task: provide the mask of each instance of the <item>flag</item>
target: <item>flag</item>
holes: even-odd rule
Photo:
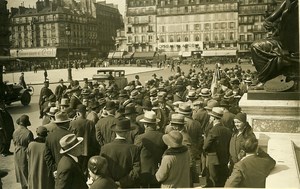
[[[211,84],[211,89],[210,87],[211,91],[213,97],[216,93],[217,91],[217,85],[218,81],[220,78],[220,68],[218,64],[216,64],[216,66],[213,77]]]

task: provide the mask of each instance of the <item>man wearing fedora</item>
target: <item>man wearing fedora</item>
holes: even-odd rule
[[[59,142],[60,146],[61,146],[60,153],[62,157],[58,163],[57,176],[55,183],[55,189],[87,189],[88,187],[86,183],[86,177],[85,177],[81,168],[78,162],[78,158],[82,153],[82,146],[81,144],[84,139],[82,137],[78,137],[77,138],[75,134],[68,134],[61,138]]]
[[[55,129],[51,132],[48,135],[46,139],[45,146],[45,158],[46,162],[49,172],[49,177],[53,179],[56,177],[56,172],[59,161],[61,159],[62,155],[59,153],[60,149],[59,140],[66,135],[71,133],[68,129],[70,120],[68,117],[67,113],[58,111],[55,115],[55,119],[54,123],[57,125]]]
[[[200,160],[201,155],[202,151],[204,138],[203,137],[203,129],[201,126],[200,122],[192,118],[192,110],[189,104],[184,103],[179,106],[179,107],[177,111],[178,113],[183,115],[184,117],[184,126],[188,135],[190,136],[191,142],[191,148],[192,170],[192,177],[193,183],[198,183],[199,181],[199,175],[197,172],[196,168],[196,164],[197,160]]]
[[[51,121],[52,120],[53,120],[55,113],[58,112],[58,108],[56,107],[50,107],[49,111],[45,112],[45,116],[44,114],[42,121],[42,125],[45,125],[50,123]]]
[[[125,118],[129,119],[130,121],[130,125],[135,128],[134,130],[130,131],[130,133],[127,137],[127,141],[133,144],[136,137],[137,136],[140,134],[144,133],[145,129],[144,127],[141,127],[137,124],[136,119],[137,112],[136,111],[135,105],[132,102],[125,107],[125,110],[123,114]]]
[[[79,85],[78,87],[74,87],[72,90],[73,93],[71,97],[70,98],[70,108],[73,108],[71,109],[76,110],[77,106],[80,104],[82,104],[81,97],[80,98],[81,94],[81,89]]]
[[[55,122],[54,124],[55,119],[55,115],[59,110],[55,107],[51,107],[49,112],[47,113],[50,119],[50,122],[44,125],[43,125],[48,131],[49,132],[53,132],[53,131],[57,126]]]
[[[117,123],[112,126],[111,130],[116,133],[116,138],[111,142],[101,147],[100,155],[108,160],[108,172],[110,177],[122,188],[134,188],[139,187],[138,181],[140,174],[140,156],[139,149],[136,145],[128,143],[126,140],[126,138],[130,131],[136,129],[130,125],[130,120],[125,118],[121,118]]]
[[[116,103],[113,101],[107,101],[104,109],[107,114],[107,116],[105,117],[101,117],[97,123],[95,127],[96,129],[96,138],[100,146],[102,146],[105,144],[109,143],[114,140],[115,136],[115,133],[111,130],[111,126],[116,124],[118,120],[115,116],[116,108]]]
[[[88,107],[90,111],[88,112],[86,117],[87,119],[92,121],[95,126],[98,121],[99,120],[98,113],[100,110],[100,103],[97,101],[89,101],[88,103]]]
[[[164,142],[169,148],[164,152],[161,163],[158,170],[155,175],[157,180],[161,183],[161,188],[189,188],[191,184],[190,183],[190,156],[187,147],[183,145],[182,140],[183,142],[183,135],[178,131],[174,130],[167,133],[169,134],[164,134],[162,138]]]
[[[143,129],[144,125],[142,122],[139,121],[144,118],[144,115],[146,111],[151,111],[152,107],[152,104],[150,100],[146,99],[144,99],[142,105],[142,111],[144,112],[136,117],[136,121],[140,128],[141,126]]]
[[[87,163],[90,157],[94,155],[99,154],[99,147],[100,147],[96,139],[95,128],[95,127],[94,123],[90,120],[86,119],[86,106],[82,105],[78,105],[76,111],[77,115],[76,119],[71,121],[70,124],[69,130],[73,133],[78,137],[82,137],[84,139],[83,144],[83,150],[82,154],[79,158],[79,163],[84,173],[87,175]]]
[[[208,133],[207,139],[205,137],[203,149],[206,153],[206,163],[208,170],[206,177],[207,181],[207,186],[218,187],[223,187],[228,176],[228,171],[229,171],[227,166],[229,161],[229,145],[232,133],[229,129],[221,124],[221,119],[223,115],[223,108],[219,107],[214,107],[209,115],[211,116],[212,124],[213,126]]]
[[[162,139],[163,133],[156,130],[159,119],[157,119],[155,112],[151,111],[146,111],[143,117],[144,118],[139,121],[144,124],[145,129],[145,133],[138,135],[135,141],[135,145],[137,145],[140,149],[141,172],[140,181],[141,187],[150,188],[159,188],[160,186],[159,182],[156,180],[155,175],[162,158],[162,156],[167,147]]]

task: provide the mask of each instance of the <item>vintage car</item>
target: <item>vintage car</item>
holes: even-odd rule
[[[26,106],[30,103],[31,99],[31,93],[33,92],[32,89],[28,88],[27,89],[23,88],[23,86],[16,84],[4,82],[4,96],[5,104],[9,105],[10,104],[13,102],[21,101],[21,104],[25,106]]]
[[[117,85],[119,89],[123,89],[126,85],[127,87],[128,82],[127,78],[125,76],[125,70],[121,70],[107,69],[100,69],[102,70],[97,70],[97,74],[93,75],[92,79],[95,81],[99,82],[103,82],[106,86],[109,86],[109,82],[113,81]]]

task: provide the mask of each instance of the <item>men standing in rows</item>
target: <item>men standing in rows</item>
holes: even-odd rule
[[[126,137],[130,131],[134,129],[130,124],[130,120],[125,118],[118,120],[116,124],[112,126],[111,130],[116,133],[116,138],[111,142],[102,146],[100,155],[108,160],[108,172],[110,177],[122,188],[135,188],[139,187],[138,180],[140,173],[140,159],[139,148],[133,144],[131,144],[126,141]]]
[[[223,113],[223,109],[219,107],[214,107],[209,115],[211,116],[213,127],[209,130],[207,138],[205,138],[203,148],[206,153],[206,162],[208,170],[207,177],[207,186],[218,187],[223,187],[225,183],[228,176],[228,167],[227,167],[229,160],[229,145],[231,137],[231,131],[226,127],[221,124],[221,120]]]
[[[83,150],[82,155],[78,157],[79,161],[79,163],[84,173],[87,175],[87,165],[89,158],[93,156],[94,155],[99,154],[99,146],[96,140],[95,129],[94,123],[86,118],[86,107],[83,105],[78,105],[76,110],[77,114],[77,115],[76,119],[71,121],[69,130],[73,133],[78,137],[82,137],[84,139],[83,142]]]
[[[52,131],[54,132],[49,133],[46,139],[45,146],[45,158],[47,166],[49,170],[49,177],[53,179],[56,178],[57,168],[59,161],[60,160],[62,156],[59,152],[61,147],[60,148],[59,142],[61,138],[68,134],[72,133],[68,130],[69,126],[70,119],[68,117],[67,113],[63,112],[57,112],[55,115],[55,119],[54,123],[56,123],[57,127]]]
[[[59,152],[62,156],[58,164],[57,175],[57,176],[55,184],[55,189],[88,189],[88,187],[86,183],[86,177],[85,177],[81,168],[78,162],[78,158],[82,153],[82,144],[81,144],[84,139],[82,137],[78,137],[77,138],[75,134],[70,134],[66,135],[60,139],[59,144],[61,148]]]
[[[9,112],[6,110],[4,101],[0,100],[0,152],[3,157],[10,155],[14,154],[13,153],[9,151],[12,137],[13,139],[14,125],[13,120]]]
[[[40,116],[40,120],[43,116],[43,105],[45,101],[46,98],[50,97],[53,93],[51,89],[49,89],[49,81],[47,80],[48,81],[44,81],[44,86],[41,90],[39,100]]]
[[[155,179],[155,174],[157,171],[162,158],[163,153],[167,148],[162,139],[163,133],[156,130],[157,125],[159,121],[156,117],[155,112],[151,111],[146,111],[143,117],[144,118],[139,121],[144,124],[145,129],[145,133],[138,136],[135,141],[135,145],[136,145],[140,148],[140,152],[141,170],[140,183],[141,187],[146,188],[159,188],[160,186],[159,182]]]

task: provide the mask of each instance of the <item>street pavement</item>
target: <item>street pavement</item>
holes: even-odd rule
[[[28,127],[33,133],[36,137],[36,128],[41,125],[42,120],[39,117],[39,106],[38,108],[39,93],[43,85],[44,77],[43,70],[41,70],[37,73],[33,73],[33,71],[24,73],[26,84],[33,84],[34,89],[34,93],[32,97],[31,102],[28,106],[23,106],[20,102],[16,102],[7,107],[13,118],[14,122],[23,114],[27,114],[30,118],[32,126]],[[142,67],[131,67],[127,66],[125,67],[109,67],[103,69],[124,69],[129,82],[133,80],[135,75],[138,74],[140,77],[140,81],[144,84],[146,80],[150,79],[154,72],[158,77],[163,76],[164,79],[166,79],[170,76],[175,74],[175,72],[171,72],[170,68]],[[8,171],[9,172],[8,176],[7,176],[2,179],[3,185],[3,189],[21,189],[20,184],[16,183],[13,156],[4,157],[0,156],[0,168]],[[57,84],[51,84],[51,83],[58,82],[61,78],[67,81],[67,69],[58,69],[56,70],[48,70],[48,78],[50,82],[50,87],[53,90],[53,92]],[[91,79],[93,74],[96,74],[97,70],[102,68],[96,67],[98,68],[93,68],[77,69],[79,70],[72,69],[73,80],[81,80],[87,78]],[[11,83],[17,83],[20,75],[20,71],[15,73],[10,73],[4,74],[4,81],[7,81]],[[182,65],[182,69],[186,74],[190,68],[190,65]],[[255,69],[248,64],[243,66],[243,69]],[[234,64],[227,64],[229,65],[223,66],[223,68],[227,67],[230,68],[234,66]],[[212,69],[216,66],[212,64],[205,67]],[[11,146],[10,151],[14,152],[14,146],[12,142]],[[17,126],[15,123],[15,127]]]

